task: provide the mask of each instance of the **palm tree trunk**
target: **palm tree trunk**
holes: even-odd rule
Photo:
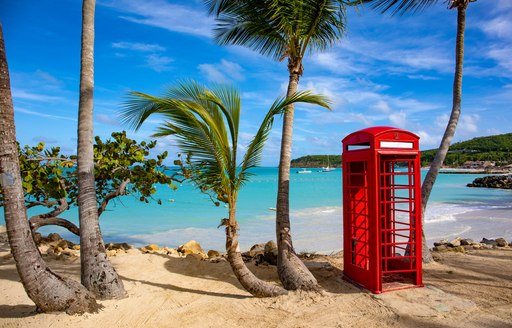
[[[278,259],[277,264],[279,277],[284,287],[288,290],[295,290],[299,289],[308,290],[318,290],[318,284],[315,278],[298,257],[294,250],[290,231],[291,229],[289,214],[289,197],[290,171],[292,144],[292,138],[294,115],[294,105],[290,104],[284,115],[282,131],[281,148],[278,181],[278,191],[276,209],[276,232],[278,251]],[[287,95],[289,97],[295,94],[298,87],[299,73],[290,68],[290,74]]]
[[[89,312],[95,312],[99,307],[92,294],[77,282],[67,278],[63,278],[55,274],[44,262],[33,239],[27,216],[24,200],[16,141],[14,115],[9,75],[3,37],[2,27],[0,24],[0,182],[4,197],[4,214],[8,238],[11,249],[22,284],[29,297],[42,312],[64,311],[70,314]]]
[[[229,214],[229,221],[226,227],[226,248],[228,260],[235,275],[238,280],[245,289],[255,297],[270,297],[287,294],[286,290],[273,284],[263,281],[255,276],[247,267],[243,261],[239,248],[237,232],[236,209],[235,205],[230,205]]]
[[[442,165],[445,159],[455,132],[460,115],[461,110],[462,88],[463,69],[464,47],[464,37],[467,2],[463,1],[457,8],[458,13],[457,20],[457,26],[456,49],[455,53],[456,57],[456,62],[453,87],[453,98],[451,115],[439,148],[436,153],[435,157],[425,178],[422,185],[422,210],[424,214],[434,184],[436,180]],[[426,243],[424,229],[422,233],[423,241],[423,252],[422,256],[425,263],[434,261]]]
[[[80,81],[79,117],[78,126],[78,153],[77,164],[79,193],[78,198],[80,227],[81,279],[83,285],[100,299],[121,298],[127,296],[122,282],[114,268],[107,257],[99,225],[94,173],[93,138],[93,98],[94,76],[94,24],[95,0],[83,0],[82,17],[82,41]]]

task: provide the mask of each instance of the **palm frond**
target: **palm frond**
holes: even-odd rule
[[[297,0],[293,1],[271,0],[204,0],[210,14],[216,16],[215,40],[222,45],[233,44],[246,46],[274,59],[279,60],[286,58],[302,58],[307,50],[322,50],[337,41],[345,30],[345,9],[346,0]],[[347,2],[359,1],[363,0],[353,0]]]
[[[240,167],[237,166],[237,154],[240,112],[241,105],[239,93],[233,88],[219,85],[209,89],[192,81],[186,81],[168,89],[163,97],[157,97],[137,92],[131,92],[121,114],[125,122],[137,128],[153,114],[157,113],[163,115],[164,121],[156,130],[154,136],[158,137],[172,135],[176,138],[177,145],[181,152],[188,155],[192,180],[196,182],[202,191],[210,191],[212,195],[217,195],[222,201],[226,201],[225,195],[236,195],[239,189],[253,173],[247,171],[260,163],[264,143],[267,139],[273,123],[274,116],[284,112],[289,105],[297,102],[315,104],[329,108],[329,102],[324,96],[314,95],[309,91],[299,92],[290,97],[277,99],[267,113],[257,133],[249,145]]]
[[[143,93],[134,91],[130,91],[122,108],[119,115],[122,123],[136,130],[138,130],[145,120],[150,116],[154,114],[160,113],[160,114],[174,106],[171,103],[166,106],[162,106],[162,99]]]
[[[202,181],[207,181],[210,186],[218,188],[225,183],[226,167],[231,162],[230,145],[223,119],[223,114],[216,104],[203,96],[209,92],[207,88],[192,81],[185,81],[167,90],[163,97],[156,97],[136,92],[131,92],[121,114],[125,122],[136,128],[140,127],[143,122],[151,115],[157,113],[162,114],[165,121],[156,131],[154,136],[162,136],[175,135],[178,146],[182,152],[192,154],[194,164],[202,168]]]
[[[214,39],[221,45],[227,45],[232,44],[237,45],[246,46],[257,51],[263,55],[268,56],[277,60],[282,56],[286,49],[287,41],[283,35],[277,32],[270,22],[263,15],[255,17],[243,15],[237,17],[226,17],[218,18],[216,27],[214,29]]]
[[[310,91],[301,91],[290,97],[283,97],[276,100],[267,113],[261,124],[259,129],[247,148],[241,167],[237,184],[242,185],[247,178],[247,170],[256,166],[260,163],[264,144],[267,139],[273,124],[273,120],[275,115],[284,113],[288,105],[296,103],[304,103],[315,104],[330,109],[329,101],[325,96],[312,94]]]
[[[401,15],[408,12],[417,12],[422,10],[425,8],[438,2],[440,0],[364,0],[365,3],[370,3],[372,8],[380,10],[383,13],[392,10],[392,15],[399,14]]]

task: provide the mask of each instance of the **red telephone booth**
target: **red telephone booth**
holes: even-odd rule
[[[421,193],[419,137],[408,131],[390,127],[372,127],[352,133],[343,139],[343,152],[342,156],[343,172],[344,258],[344,278],[375,293],[405,288],[422,286],[421,229]]]

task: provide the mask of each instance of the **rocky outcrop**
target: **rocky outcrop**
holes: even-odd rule
[[[449,251],[454,252],[465,253],[470,250],[490,249],[497,248],[505,247],[509,247],[509,243],[503,238],[491,239],[484,238],[479,242],[475,242],[471,239],[467,239],[459,237],[451,241],[446,240],[442,240],[435,242],[432,251],[437,252],[447,252]]]
[[[253,261],[257,265],[263,264],[264,265],[277,265],[277,244],[273,241],[268,241],[267,243],[263,243],[254,245],[248,252],[242,253],[243,258],[245,262],[249,262]]]
[[[472,187],[493,188],[508,189],[512,189],[512,175],[498,175],[494,176],[486,176],[481,178],[477,178],[471,183],[467,184],[468,187]]]
[[[34,239],[41,253],[41,254],[54,257],[60,260],[73,260],[76,258],[80,257],[80,245],[64,239],[58,233],[51,233],[47,236],[44,236],[37,232],[34,235]],[[115,256],[127,253],[134,248],[126,243],[110,243],[105,245],[107,256]]]
[[[187,257],[188,258],[193,258],[199,260],[207,260],[216,263],[225,261],[225,256],[221,253],[215,250],[209,250],[207,254],[196,240],[191,240],[180,246],[178,248],[160,247],[155,244],[151,244],[138,249],[143,253],[156,254],[160,254],[170,256],[170,257],[181,258]]]
[[[191,254],[195,254],[200,256],[204,259],[209,257],[207,255],[204,251],[198,242],[194,240],[191,240],[186,243],[178,247],[177,251],[185,255]]]

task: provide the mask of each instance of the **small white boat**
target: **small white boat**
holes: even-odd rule
[[[302,170],[296,171],[296,173],[301,174],[308,174],[313,172],[310,170],[308,170],[304,168]]]
[[[328,165],[325,167],[321,167],[323,168],[319,171],[322,172],[330,172],[335,170],[337,168],[331,168],[330,165],[329,154],[328,157]]]

